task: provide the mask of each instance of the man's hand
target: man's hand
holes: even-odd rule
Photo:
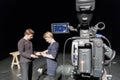
[[[37,58],[39,57],[33,54],[29,55],[32,57],[30,58]]]

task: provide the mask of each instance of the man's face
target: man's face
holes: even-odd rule
[[[33,34],[29,34],[31,35],[28,35],[28,40],[34,39],[33,38]]]

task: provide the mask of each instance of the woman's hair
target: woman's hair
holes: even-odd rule
[[[43,38],[54,38],[53,33],[48,31],[44,33]]]
[[[24,33],[24,35],[27,35],[34,34],[34,31],[33,30],[29,28],[30,29],[26,29]]]

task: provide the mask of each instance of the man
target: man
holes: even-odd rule
[[[18,50],[20,53],[20,59],[21,73],[21,77],[22,79],[20,80],[32,80],[32,62],[34,58],[38,58],[39,57],[33,54],[33,49],[32,42],[30,40],[33,38],[34,32],[32,29],[26,29],[24,33],[24,37],[19,40],[18,43]]]

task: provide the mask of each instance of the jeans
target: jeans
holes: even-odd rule
[[[32,80],[32,62],[28,62],[24,63],[20,63],[21,69],[21,77],[22,79],[20,80]]]

